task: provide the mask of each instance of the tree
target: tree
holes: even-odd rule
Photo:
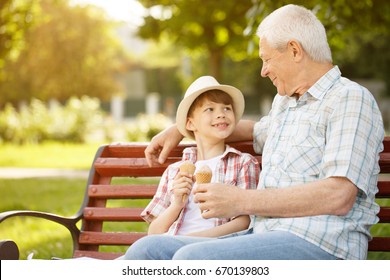
[[[221,77],[222,61],[226,53],[233,57],[245,54],[246,46],[246,42],[243,37],[243,33],[246,26],[245,14],[252,5],[251,0],[233,1],[217,0],[211,1],[189,0],[139,0],[150,12],[145,18],[145,24],[139,29],[139,34],[142,38],[158,40],[160,37],[165,35],[172,40],[174,44],[182,46],[189,50],[201,50],[207,52],[209,61],[209,72],[219,80]],[[155,11],[161,11],[157,17]]]
[[[338,0],[332,1],[320,0],[294,0],[295,4],[302,5],[314,11],[326,28],[329,42],[333,55],[334,62],[339,65],[346,76],[358,78],[379,78],[385,81],[387,85],[387,95],[390,96],[390,81],[388,78],[390,74],[390,50],[388,47],[390,44],[390,1],[376,0]],[[248,33],[254,33],[261,20],[273,10],[283,5],[289,4],[291,1],[280,0],[276,1],[272,0],[253,0],[253,5],[249,12]]]
[[[32,12],[36,6],[33,0],[2,0],[0,3],[0,82],[4,78],[5,74],[3,70],[7,59],[11,59],[15,58],[23,47],[24,43],[24,34],[31,25],[31,18]]]
[[[145,23],[140,29],[139,33],[142,37],[156,40],[162,36],[170,37],[174,43],[183,46],[189,50],[202,50],[207,52],[209,59],[210,73],[220,78],[223,57],[227,56],[234,59],[253,58],[257,53],[258,40],[255,35],[257,27],[261,20],[275,9],[292,2],[287,0],[246,0],[242,1],[222,0],[209,1],[195,0],[139,0],[150,12],[145,18]],[[371,69],[370,73],[365,72],[365,76],[379,76],[386,80],[389,75],[389,49],[390,1],[376,0],[294,0],[294,4],[302,5],[314,11],[325,26],[332,51],[335,64],[341,65],[356,65],[362,55],[373,59],[368,62]],[[348,73],[352,75],[359,75],[358,71]],[[348,67],[348,70],[352,70],[358,67]],[[155,11],[160,11],[159,16],[155,15]],[[380,69],[376,68],[380,64]],[[245,52],[249,49],[249,53]]]
[[[85,95],[96,97],[106,100],[112,95],[120,91],[115,80],[115,74],[124,59],[122,48],[111,33],[113,28],[105,19],[101,10],[91,7],[69,6],[68,0],[35,0],[39,7],[33,14],[34,25],[24,33],[25,46],[20,52],[16,60],[10,61],[5,65],[6,77],[0,85],[0,105],[6,101],[17,102],[21,100],[28,101],[34,97],[44,101],[52,99],[64,101],[73,96],[78,97]]]

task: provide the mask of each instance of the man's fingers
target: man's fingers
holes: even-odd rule
[[[151,167],[157,163],[158,163],[158,156],[160,152],[161,148],[159,145],[156,146],[148,145],[144,152],[146,160],[149,166]]]
[[[200,203],[205,201],[205,198],[206,194],[205,194],[207,190],[206,188],[202,188],[202,185],[197,185],[199,186],[195,187],[193,191],[194,195],[194,202],[196,203]]]
[[[207,210],[203,210],[201,213],[202,218],[206,219],[213,218],[215,217],[212,211],[205,209]]]
[[[167,145],[165,145],[161,150],[159,154],[158,161],[160,164],[164,164],[166,160],[167,159],[169,154],[172,149],[172,148]]]

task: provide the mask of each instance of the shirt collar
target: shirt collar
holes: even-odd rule
[[[188,160],[194,163],[197,161],[197,148],[195,147],[188,147],[190,148],[185,148],[183,151],[183,155],[182,159],[183,161]],[[241,156],[242,154],[243,153],[234,148],[229,146],[230,145],[226,145],[226,148],[223,154],[222,155],[222,159],[224,159],[229,153],[233,153],[238,155]]]
[[[308,92],[314,97],[318,99],[322,100],[328,91],[333,85],[341,76],[341,72],[338,66],[335,66],[330,70],[317,81],[313,86],[309,88]]]

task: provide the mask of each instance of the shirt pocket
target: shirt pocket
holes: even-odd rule
[[[290,174],[294,173],[300,176],[310,175],[311,176],[318,176],[320,172],[320,168],[322,162],[325,144],[325,125],[321,122],[319,117],[306,114],[301,114],[300,118],[296,125],[293,124],[290,145],[288,145],[284,162],[285,173]]]

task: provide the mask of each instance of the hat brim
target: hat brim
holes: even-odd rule
[[[210,90],[220,90],[230,95],[233,101],[233,104],[236,125],[241,118],[243,114],[245,106],[245,101],[242,92],[238,89],[232,86],[226,85],[217,85],[213,86],[205,87],[199,90],[194,92],[189,96],[184,98],[178,107],[176,115],[176,122],[177,128],[182,135],[191,139],[195,137],[186,129],[187,117],[189,109],[196,98],[203,93]]]

